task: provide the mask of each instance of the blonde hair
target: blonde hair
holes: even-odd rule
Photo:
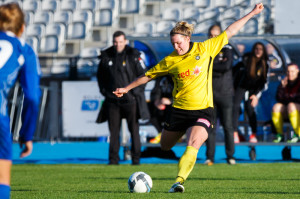
[[[176,34],[179,34],[185,36],[191,37],[192,34],[194,30],[194,25],[192,24],[190,24],[184,21],[179,21],[181,22],[177,22],[175,26],[170,32],[170,36],[172,36]]]
[[[10,31],[16,34],[20,34],[19,33],[25,23],[24,14],[23,12],[17,3],[7,3],[9,4],[4,4],[0,6],[0,31]]]

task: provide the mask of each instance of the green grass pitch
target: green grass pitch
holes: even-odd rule
[[[102,198],[106,199],[113,198],[119,199],[136,198],[140,199],[147,198],[153,198],[157,199],[164,198],[182,198],[186,199],[193,198],[268,198],[300,198],[300,163],[272,163],[248,164],[244,163],[235,165],[219,164],[208,166],[197,163],[185,184],[185,193],[167,193],[174,181],[177,171],[177,164],[143,164],[139,166],[123,165],[114,166],[91,164],[69,164],[47,165],[24,164],[20,165],[13,165],[12,169],[11,190],[11,199],[23,198],[26,199],[43,198],[47,199],[74,198],[86,199],[87,198]],[[153,187],[150,193],[136,194],[138,193],[130,193],[127,186],[127,181],[130,175],[137,171],[143,171],[147,173],[152,177],[153,183]]]

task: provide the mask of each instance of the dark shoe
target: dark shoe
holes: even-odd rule
[[[119,163],[117,162],[109,162],[108,165],[119,165]]]
[[[140,165],[140,161],[139,160],[137,161],[132,161],[132,165]]]

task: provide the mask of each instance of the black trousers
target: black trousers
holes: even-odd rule
[[[235,92],[234,100],[233,103],[234,103],[233,108],[233,125],[234,131],[238,131],[238,121],[240,113],[240,105],[245,96],[245,94],[246,90],[242,88],[237,88]],[[257,132],[257,120],[256,113],[254,107],[251,106],[251,100],[245,100],[245,111],[249,120],[249,124],[251,128],[253,134]],[[249,98],[251,95],[252,94],[249,94]]]
[[[108,122],[110,133],[109,157],[109,164],[116,164],[119,162],[120,134],[120,130],[122,118],[126,119],[129,131],[130,131],[131,137],[132,147],[131,145],[132,164],[139,164],[140,157],[141,153],[141,147],[139,131],[139,125],[137,115],[137,105],[135,101],[134,103],[130,102],[131,103],[107,102],[108,114]]]
[[[225,146],[226,156],[227,154],[227,159],[232,159],[235,151],[233,132],[232,119],[232,112],[233,100],[232,96],[224,96],[220,97],[214,96],[214,107],[215,111],[216,119],[219,118],[224,130]],[[210,133],[208,133],[208,138],[206,142],[207,149],[206,152],[207,159],[214,161],[216,142],[216,121],[214,127]]]

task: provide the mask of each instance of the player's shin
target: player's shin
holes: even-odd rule
[[[180,182],[182,185],[192,170],[195,164],[197,157],[198,149],[195,148],[191,146],[187,146],[187,147],[178,164],[179,172],[178,170],[178,175],[176,179],[176,182]]]
[[[272,120],[277,133],[282,135],[283,133],[283,117],[281,112],[272,112]]]

